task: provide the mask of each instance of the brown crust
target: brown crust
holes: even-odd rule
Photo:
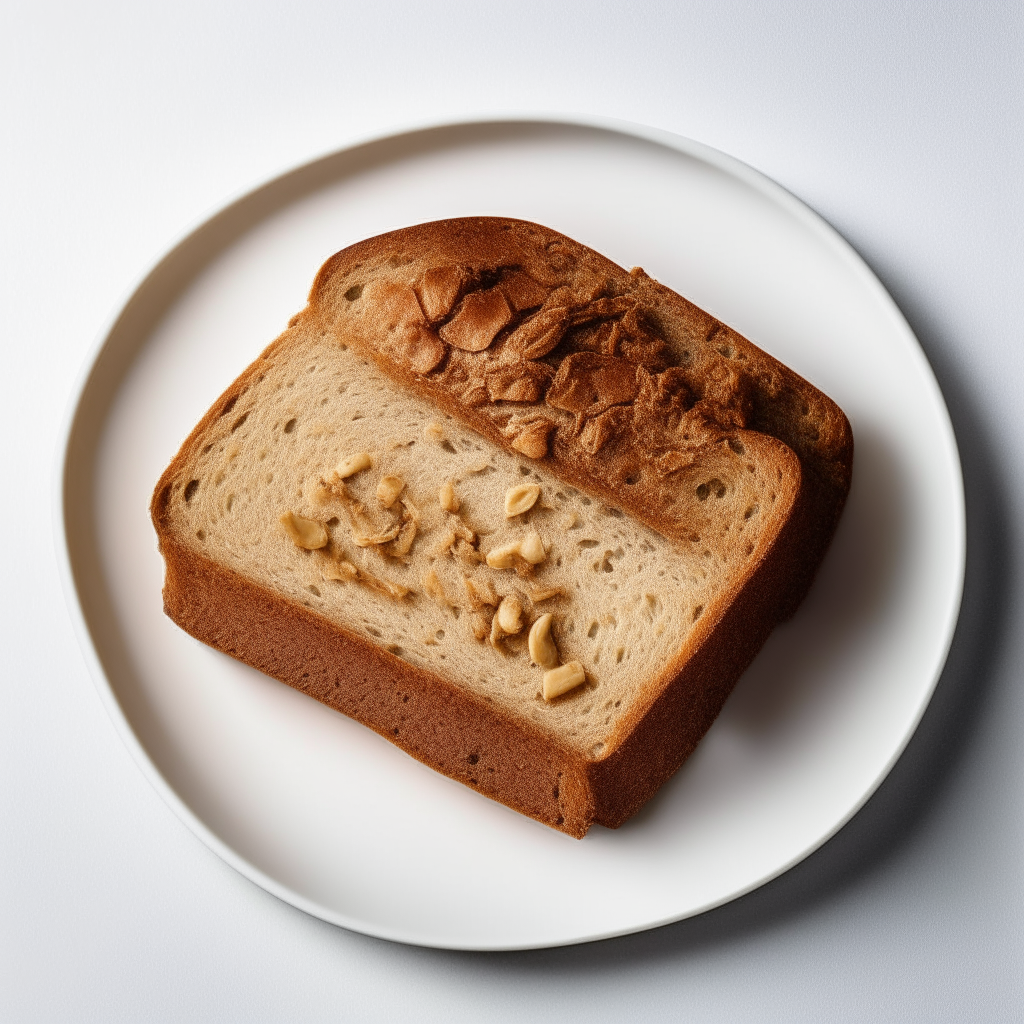
[[[339,629],[326,619],[263,588],[165,536],[160,547],[166,563],[164,612],[192,636],[306,693],[367,726],[428,766],[544,823],[580,838],[593,820],[583,760],[553,746],[544,734],[525,723],[512,722],[477,697],[437,676],[413,666],[355,634]]]
[[[283,334],[235,381],[200,421],[156,486],[151,512],[167,567],[164,596],[166,614],[194,636],[350,715],[436,770],[546,824],[578,837],[595,821],[615,828],[628,818],[679,768],[710,726],[738,678],[779,620],[793,612],[808,588],[838,522],[849,486],[853,447],[847,418],[826,396],[745,339],[661,285],[625,271],[565,236],[526,222],[488,218],[470,218],[409,228],[354,245],[328,260],[317,275],[305,313],[326,327],[356,271],[386,261],[396,267],[430,257],[460,272],[427,282],[434,291],[418,300],[434,317],[468,279],[480,286],[480,267],[521,266],[549,292],[565,284],[564,261],[606,278],[611,294],[633,286],[662,320],[707,349],[711,343],[743,369],[743,409],[711,409],[704,443],[759,430],[762,444],[774,445],[790,514],[779,516],[777,537],[769,536],[734,591],[709,608],[679,655],[622,721],[601,757],[587,758],[565,749],[529,723],[511,719],[458,686],[416,667],[203,556],[174,537],[166,508],[176,480],[213,425],[230,411],[289,336]],[[447,372],[453,362],[431,323],[405,365],[390,352],[370,352],[387,373],[503,447],[521,453],[507,427],[509,405],[518,412],[538,403],[491,401],[482,408],[460,403],[460,380]],[[651,496],[636,498],[622,487],[622,446],[583,447],[579,416],[571,433],[563,416],[556,421],[544,461],[559,477],[615,503],[670,537],[673,524],[651,513]],[[508,314],[499,301],[479,300],[477,321],[467,316],[441,336],[456,339],[461,370],[487,355],[481,330],[505,338],[522,322],[512,297]]]

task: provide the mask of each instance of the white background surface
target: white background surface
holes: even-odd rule
[[[1024,503],[1020,461],[1024,89],[1021,6],[856,4],[833,10],[819,4],[617,5],[343,5],[7,5],[0,11],[0,297],[4,314],[2,534],[5,538],[0,753],[0,1018],[15,1020],[985,1020],[1021,1018],[1024,1006],[1019,967],[1024,946],[1024,700],[1019,683],[1024,632],[1017,535]],[[931,358],[957,428],[967,486],[969,555],[965,609],[949,666],[919,734],[879,794],[833,842],[790,874],[727,908],[642,936],[564,950],[502,955],[449,954],[401,947],[344,932],[301,915],[239,877],[183,829],[136,770],[99,703],[68,625],[54,569],[48,520],[53,450],[68,391],[98,329],[143,268],[204,211],[277,169],[392,124],[524,109],[579,110],[647,122],[719,147],[770,175],[820,212],[856,246],[893,293]]]

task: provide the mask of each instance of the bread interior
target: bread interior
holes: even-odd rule
[[[415,665],[438,674],[516,718],[528,719],[569,747],[595,759],[614,746],[615,738],[724,606],[769,545],[777,529],[775,463],[758,455],[758,434],[723,440],[677,478],[694,528],[686,541],[670,541],[625,513],[560,481],[542,462],[514,456],[395,384],[353,348],[299,325],[263,356],[241,397],[186,451],[167,506],[174,535],[200,553]],[[531,662],[527,639],[531,623],[551,612],[560,662],[579,661],[586,670],[586,684],[550,702],[542,696],[543,669]],[[547,555],[535,568],[494,569],[480,558],[529,534],[539,533]],[[495,640],[477,636],[495,609],[478,598],[492,590],[499,599],[514,594],[522,607],[522,630]],[[279,519],[288,512],[325,525],[331,542],[317,551],[299,548]],[[405,556],[387,554],[390,542],[359,547],[356,537],[387,536],[414,513],[418,521],[415,539]],[[323,486],[339,462],[365,451],[373,464],[345,480],[345,501]],[[506,494],[525,483],[540,486],[539,500],[523,515],[506,517]],[[376,489],[384,476],[399,477],[405,488],[390,509],[381,506]],[[448,482],[460,504],[457,515],[442,509],[438,492]],[[354,580],[337,571],[342,561],[358,569]],[[383,591],[389,586],[409,589],[402,598]]]

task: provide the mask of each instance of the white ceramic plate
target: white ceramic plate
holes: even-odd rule
[[[373,141],[293,171],[227,206],[177,245],[142,281],[102,339],[69,417],[60,496],[66,582],[102,695],[143,770],[186,824],[239,871],[283,899],[323,919],[378,936],[438,947],[505,949],[570,943],[636,931],[699,913],[757,887],[808,855],[851,818],[889,771],[920,719],[942,667],[958,611],[964,569],[964,492],[947,410],[924,356],[892,300],[854,252],[810,210],[750,168],[690,141],[626,125],[523,122],[453,126]],[[151,489],[167,462],[209,404],[299,310],[322,260],[354,241],[415,222],[471,214],[513,215],[553,226],[628,267],[638,264],[777,356],[837,400],[852,421],[856,446],[853,489],[837,537],[808,599],[791,622],[777,629],[694,756],[637,817],[617,832],[595,827],[583,842],[556,833],[430,771],[374,734],[314,701],[192,640],[161,614],[162,566],[146,511]]]

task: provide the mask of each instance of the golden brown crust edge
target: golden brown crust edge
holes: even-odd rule
[[[164,608],[167,615],[193,637],[299,690],[362,723],[431,768],[545,824],[578,838],[584,836],[594,817],[583,763],[525,724],[513,722],[471,694],[334,625],[316,613],[288,601],[166,537],[161,547],[166,565]]]

